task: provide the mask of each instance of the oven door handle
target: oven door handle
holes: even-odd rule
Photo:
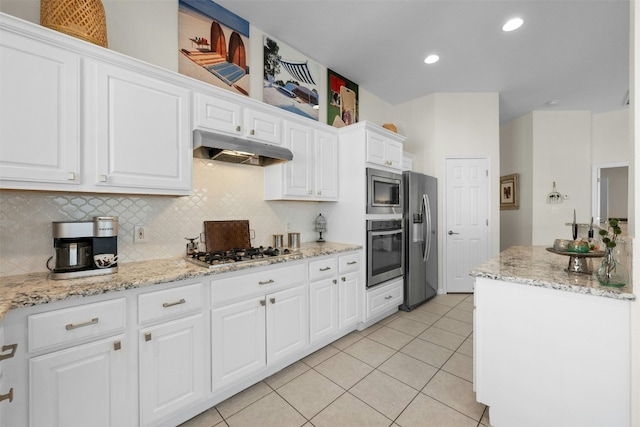
[[[382,230],[370,231],[371,235],[373,236],[377,236],[390,235],[397,234],[402,232],[402,228],[395,228],[397,229],[386,230]]]

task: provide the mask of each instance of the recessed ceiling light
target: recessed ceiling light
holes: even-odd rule
[[[424,61],[427,64],[432,64],[436,63],[439,59],[439,56],[435,54],[431,54],[426,57]]]
[[[523,19],[519,18],[512,18],[503,25],[502,30],[506,32],[514,31],[515,30],[519,28],[523,25]]]

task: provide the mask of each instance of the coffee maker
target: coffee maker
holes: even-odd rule
[[[47,261],[47,266],[51,271],[50,278],[55,279],[64,279],[109,274],[118,272],[117,257],[117,243],[118,217],[108,216],[98,216],[89,221],[52,222],[53,243],[55,255]],[[48,263],[55,257],[55,265],[52,269]]]

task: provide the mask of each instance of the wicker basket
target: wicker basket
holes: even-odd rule
[[[61,32],[106,48],[107,46],[107,40],[106,19],[103,5],[100,0],[41,0],[40,9],[40,24],[45,27]]]

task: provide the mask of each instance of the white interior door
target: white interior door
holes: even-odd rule
[[[445,207],[445,235],[446,259],[445,284],[447,293],[460,292],[473,292],[474,279],[469,276],[469,271],[488,259],[489,253],[489,228],[488,224],[489,206],[489,197],[488,158],[456,158],[446,160]]]

